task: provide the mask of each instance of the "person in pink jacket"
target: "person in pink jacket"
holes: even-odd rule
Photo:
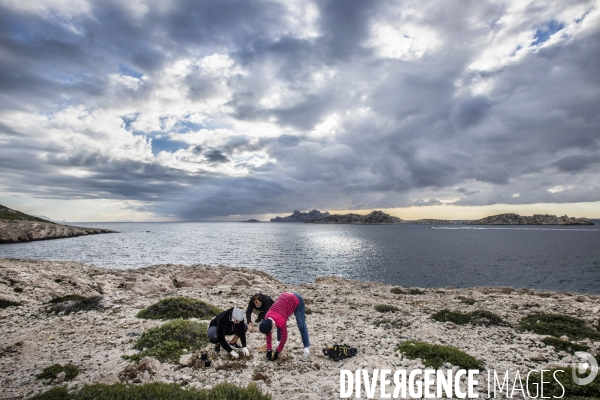
[[[298,328],[300,331],[304,348],[303,357],[307,358],[311,356],[309,350],[310,344],[308,331],[305,319],[305,304],[303,299],[299,294],[291,292],[285,292],[280,294],[265,316],[265,318],[259,326],[259,332],[266,334],[267,348],[267,359],[273,361],[277,360],[285,345],[288,336],[286,324],[289,317],[294,313]],[[272,334],[273,326],[277,328],[279,343],[274,353],[272,349]]]

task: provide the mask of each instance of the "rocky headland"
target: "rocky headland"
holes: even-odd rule
[[[1,399],[24,398],[58,385],[66,385],[72,389],[96,382],[108,383],[127,382],[134,385],[152,382],[177,383],[185,387],[210,388],[223,381],[243,386],[254,381],[262,391],[270,393],[277,400],[339,398],[340,369],[405,369],[409,371],[424,367],[425,360],[408,357],[397,351],[397,346],[410,341],[453,346],[471,355],[486,369],[519,371],[522,377],[534,369],[569,366],[574,357],[569,350],[547,341],[547,336],[517,329],[521,318],[542,313],[558,314],[578,319],[590,327],[597,326],[600,309],[600,296],[574,293],[502,287],[450,288],[403,288],[375,282],[357,282],[334,277],[325,277],[297,286],[287,285],[260,271],[242,268],[205,266],[159,265],[133,270],[104,269],[78,263],[7,259],[0,259],[0,298],[21,304],[0,309],[0,375]],[[300,336],[293,320],[289,322],[290,337],[279,362],[269,362],[259,350],[264,344],[264,336],[258,333],[249,334],[250,357],[232,361],[225,352],[213,353],[212,344],[184,355],[176,362],[161,362],[149,356],[137,363],[122,358],[139,352],[132,347],[141,334],[166,322],[136,318],[138,312],[162,299],[183,296],[208,302],[224,309],[234,306],[245,308],[251,295],[260,291],[275,297],[283,291],[296,291],[306,300],[308,327],[312,344],[310,360],[303,359]],[[99,299],[97,309],[68,314],[47,312],[53,298],[73,294]],[[497,324],[438,322],[431,315],[445,309],[467,313],[476,311],[493,313],[502,320]],[[74,364],[81,372],[72,381],[64,381],[64,374],[53,380],[39,380],[34,377],[51,364]],[[345,343],[358,348],[358,356],[337,362],[323,356],[320,348],[335,343]],[[600,339],[585,339],[565,336],[561,339],[588,348],[589,353],[596,354],[600,348]],[[207,351],[214,361],[210,367],[199,366],[194,360],[200,351]],[[458,366],[445,363],[443,368],[457,370]],[[480,392],[486,392],[481,381]]]
[[[271,219],[270,222],[306,222],[312,220],[324,218],[330,216],[329,212],[321,212],[315,209],[308,212],[301,212],[298,210],[294,210],[290,216],[284,217],[276,217]]]
[[[472,225],[593,225],[595,224],[586,218],[579,218],[564,216],[557,217],[556,215],[540,214],[535,214],[532,216],[522,216],[518,214],[510,213],[503,214],[486,217],[482,219],[471,221],[465,221],[465,224]]]
[[[106,233],[117,233],[111,230],[96,228],[70,226],[59,224],[26,214],[10,208],[0,205],[0,243],[11,243],[64,238]]]

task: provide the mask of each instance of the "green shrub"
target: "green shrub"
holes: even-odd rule
[[[393,294],[403,294],[405,293],[403,289],[396,287],[395,287],[390,290],[390,292]]]
[[[186,297],[173,297],[164,299],[138,312],[137,317],[145,319],[165,320],[182,318],[183,319],[195,318],[202,319],[211,319],[222,311],[220,308],[202,301]]]
[[[66,376],[65,375],[65,380],[71,380],[75,378],[79,374],[79,370],[76,366],[71,364],[67,364],[63,366],[59,364],[54,364],[54,365],[44,368],[41,373],[36,375],[36,379],[48,379],[52,380],[56,379],[57,375],[62,372],[65,372]]]
[[[425,291],[422,291],[418,289],[410,289],[408,294],[413,295],[424,295],[425,293]]]
[[[572,368],[570,367],[552,369],[548,372],[544,372],[544,396],[557,398],[563,395],[563,388],[558,384],[554,378],[555,371],[561,370],[565,372],[557,372],[556,377],[560,383],[564,386],[564,392],[565,398],[586,398],[597,397],[600,392],[600,374],[588,385],[578,385],[573,382],[572,375]],[[536,388],[535,383],[538,389],[541,381],[541,373],[531,373],[529,380],[529,389],[531,394],[535,396]],[[585,378],[587,375],[581,377]]]
[[[596,340],[600,338],[600,332],[588,327],[583,320],[570,316],[558,314],[549,314],[537,313],[526,316],[520,320],[517,329],[521,331],[530,331],[537,334],[558,337],[565,335],[572,339],[581,339],[588,338]]]
[[[15,302],[8,300],[0,298],[0,309],[9,308],[7,307],[16,306],[21,306],[21,303]]]
[[[211,390],[189,388],[185,389],[176,384],[150,383],[139,385],[127,385],[118,383],[112,385],[98,384],[88,385],[73,393],[69,394],[66,388],[62,387],[53,388],[46,392],[32,397],[31,400],[156,400],[162,399],[177,400],[271,400],[271,395],[262,393],[252,382],[245,388],[226,383],[217,385]]]
[[[589,350],[589,346],[579,344],[553,337],[550,336],[543,339],[542,338],[542,342],[549,346],[553,346],[560,351],[565,351],[573,354],[577,351],[585,351]]]
[[[443,309],[433,314],[431,318],[439,322],[445,322],[449,321],[459,325],[463,325],[467,324],[489,326],[493,325],[502,326],[506,326],[507,324],[504,320],[492,312],[484,310],[477,310],[468,313],[464,313],[457,311],[451,311],[447,309]]]
[[[400,311],[398,308],[392,305],[389,305],[381,304],[375,306],[376,311],[383,313],[389,312],[393,312]]]
[[[442,368],[444,362],[466,369],[483,369],[483,367],[475,358],[464,352],[454,347],[425,343],[426,342],[408,341],[396,347],[396,350],[401,352],[407,357],[411,359],[419,358],[423,360],[424,365],[430,367],[437,369]]]
[[[457,299],[459,299],[461,303],[469,305],[473,305],[477,302],[472,298],[468,298],[463,296],[458,296]]]
[[[147,356],[156,357],[160,362],[169,361],[176,362],[183,353],[184,349],[192,350],[200,348],[208,343],[207,324],[180,319],[176,319],[154,328],[149,329],[142,334],[137,341],[134,348],[143,351],[129,358],[135,361],[138,361]]]
[[[54,298],[49,302],[54,305],[47,308],[48,312],[58,313],[62,312],[67,315],[74,312],[85,311],[98,310],[103,308],[100,304],[102,296],[86,297],[74,294],[61,297]]]

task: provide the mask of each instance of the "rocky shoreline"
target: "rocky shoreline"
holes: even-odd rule
[[[0,219],[0,244],[5,243],[14,243],[41,240],[57,239],[96,234],[111,233],[117,232],[105,229],[85,227],[80,227],[63,225],[50,222],[45,222],[22,220],[6,220]]]
[[[243,386],[254,380],[263,392],[271,393],[276,400],[339,398],[340,369],[415,369],[423,366],[420,359],[410,360],[394,352],[395,346],[409,340],[454,346],[472,355],[488,369],[520,371],[569,365],[573,355],[544,344],[542,335],[516,331],[514,327],[520,318],[533,313],[557,313],[574,316],[594,325],[600,312],[600,296],[503,287],[451,288],[401,288],[374,282],[358,282],[327,276],[299,286],[287,285],[262,272],[244,268],[198,265],[159,265],[133,270],[103,269],[79,263],[12,259],[0,259],[0,298],[21,303],[21,306],[0,309],[2,332],[0,339],[0,399],[26,398],[60,384],[73,388],[94,382],[115,383],[175,382],[190,387],[209,388],[223,381]],[[307,320],[312,344],[310,360],[301,359],[302,345],[294,321],[290,321],[290,336],[283,359],[277,363],[268,362],[257,350],[265,341],[260,333],[249,334],[248,345],[252,357],[231,363],[226,354],[212,354],[214,361],[210,368],[190,366],[190,357],[182,357],[179,363],[162,363],[148,359],[132,377],[131,363],[121,356],[136,354],[132,343],[143,332],[164,322],[135,318],[139,310],[167,297],[186,296],[208,302],[224,309],[234,306],[245,307],[251,295],[259,291],[275,296],[282,291],[295,291],[303,296],[310,311]],[[438,322],[431,318],[432,313],[447,308],[460,311],[488,310],[497,314],[507,322],[507,326],[477,326]],[[70,295],[101,296],[101,309],[60,316],[45,311],[52,297]],[[81,372],[72,382],[36,380],[34,376],[44,368],[56,363],[77,365]],[[332,343],[347,343],[359,349],[359,355],[337,363],[323,356],[320,348]],[[396,307],[398,312],[382,314],[373,308],[381,304]],[[598,353],[600,342],[587,339],[579,342],[590,346],[590,353]]]

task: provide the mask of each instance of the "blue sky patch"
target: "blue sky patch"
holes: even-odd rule
[[[130,76],[138,79],[142,77],[144,73],[141,73],[131,68],[124,64],[120,63],[118,63],[119,71],[120,74]]]
[[[531,45],[539,45],[545,42],[555,33],[563,29],[564,28],[564,24],[555,20],[550,20],[544,28],[537,29],[534,35],[534,40]]]
[[[180,149],[184,149],[190,146],[186,143],[172,140],[167,137],[162,137],[158,138],[152,138],[152,151],[154,155],[158,154],[161,151],[174,152]]]

